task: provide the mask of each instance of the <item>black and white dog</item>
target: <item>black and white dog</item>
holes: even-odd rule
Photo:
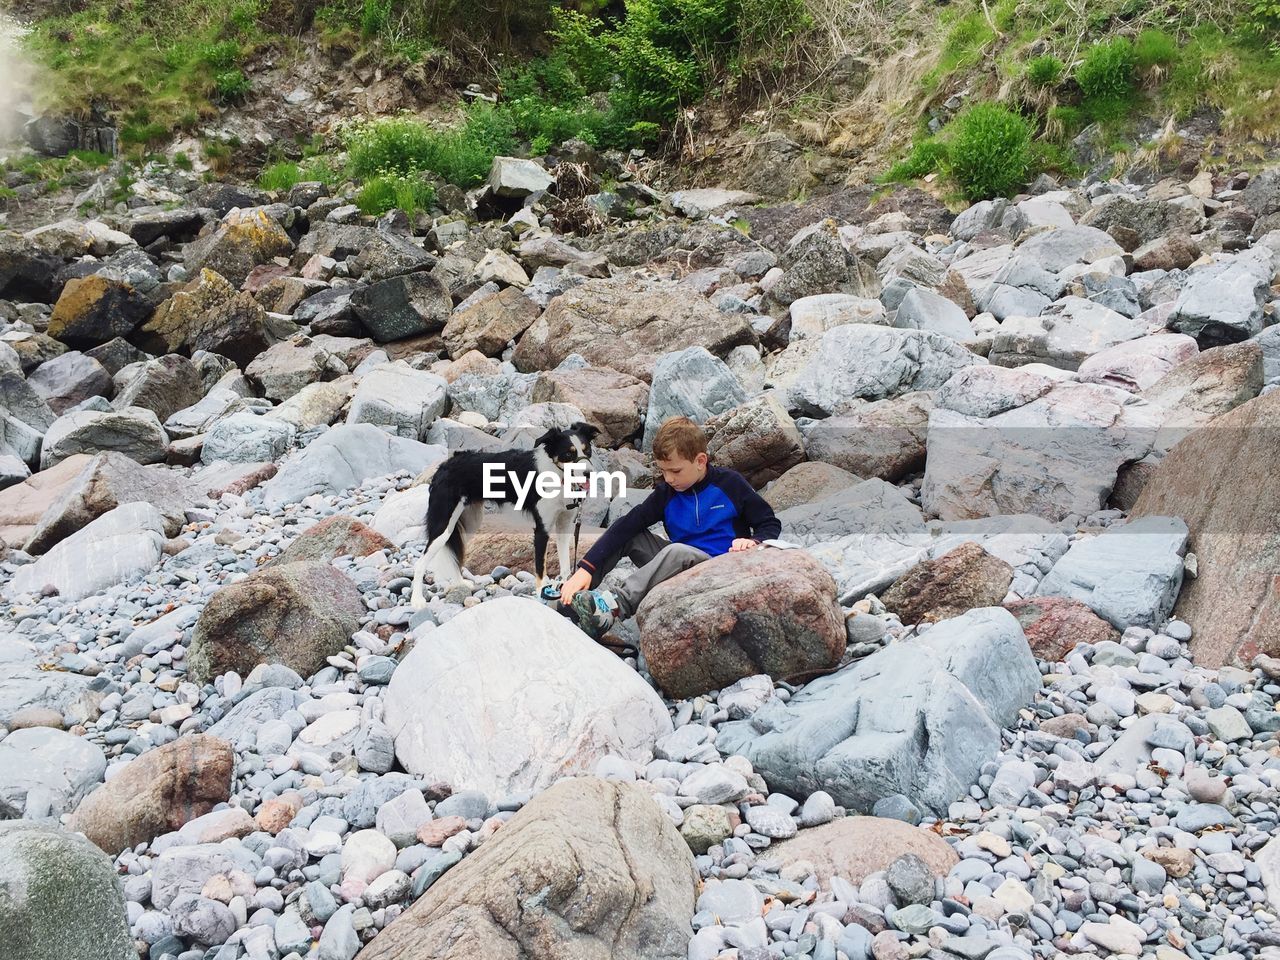
[[[526,492],[522,510],[534,520],[534,552],[537,589],[540,593],[544,581],[549,532],[556,535],[561,579],[570,576],[572,525],[582,498],[570,496],[563,483],[565,467],[578,463],[589,471],[593,440],[600,430],[580,420],[566,428],[551,428],[536,440],[533,450],[473,451],[456,452],[440,465],[430,482],[426,522],[427,547],[414,569],[411,605],[416,611],[427,605],[422,586],[427,572],[433,572],[436,585],[448,585],[461,581],[466,542],[479,529],[486,501],[519,505],[520,491]],[[561,479],[560,495],[551,497],[540,496],[535,480],[539,474],[557,474]],[[485,465],[501,477],[501,496],[485,498]]]

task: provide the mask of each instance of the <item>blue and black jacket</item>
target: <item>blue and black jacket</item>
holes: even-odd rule
[[[646,499],[608,527],[579,563],[578,567],[593,573],[604,560],[623,549],[632,538],[661,519],[671,542],[696,546],[712,557],[727,553],[735,538],[749,538],[759,541],[780,537],[781,523],[769,505],[738,471],[709,464],[706,475],[686,491],[678,492],[661,480]]]

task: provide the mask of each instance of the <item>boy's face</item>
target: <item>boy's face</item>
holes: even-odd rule
[[[667,484],[677,491],[683,492],[703,477],[705,473],[709,455],[703,452],[698,454],[693,460],[684,459],[678,455],[670,459],[659,459],[655,461],[662,473],[663,479]]]

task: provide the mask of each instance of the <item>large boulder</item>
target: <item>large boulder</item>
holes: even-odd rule
[[[816,351],[800,371],[788,390],[788,405],[790,410],[820,417],[843,413],[853,398],[873,400],[895,397],[911,391],[937,389],[960,369],[987,362],[951,339],[934,333],[864,324],[848,324],[833,328],[823,335]]]
[[[204,350],[227,357],[243,369],[260,353],[281,337],[273,330],[263,307],[249,294],[240,292],[219,273],[206,268],[171,298],[161,303],[151,318],[132,335],[133,341],[151,353],[166,354],[182,351],[189,353]]]
[[[926,511],[945,520],[1028,513],[1057,522],[1072,514],[1084,517],[1104,507],[1122,467],[1145,456],[1152,449],[1160,411],[1117,388],[1068,382],[1058,384],[1042,396],[1022,406],[983,419],[936,407],[929,417],[927,461],[920,499]]]
[[[594,365],[610,367],[650,383],[658,356],[692,346],[701,346],[721,358],[737,345],[758,343],[758,339],[745,316],[721,312],[703,297],[691,296],[688,287],[673,282],[644,286],[627,286],[611,280],[589,280],[560,294],[522,336],[511,359],[520,372],[533,372],[555,368],[571,354],[578,354]]]
[[[349,372],[348,365],[324,343],[324,337],[312,338],[300,336],[274,344],[254,358],[244,369],[246,378],[268,398],[277,401],[286,401],[308,386],[320,381],[341,377]]]
[[[50,318],[46,333],[75,349],[86,349],[106,343],[116,337],[127,337],[150,316],[153,306],[150,300],[128,283],[96,275],[80,278],[71,278],[64,286]]]
[[[923,469],[926,459],[927,428],[933,403],[931,393],[914,392],[888,399],[871,401],[855,400],[848,403],[843,414],[814,420],[803,420],[800,428],[804,441],[804,449],[809,459],[835,465],[858,477],[875,478],[896,482]]]
[[[775,394],[770,392],[752,398],[724,412],[708,418],[704,426],[708,437],[708,453],[716,463],[741,473],[753,487],[758,488],[782,475],[805,458],[804,441],[795,423]]]
[[[796,837],[770,845],[768,856],[785,864],[803,861],[813,864],[815,873],[822,885],[829,885],[831,877],[839,877],[856,886],[873,873],[884,871],[899,857],[913,855],[925,863],[935,878],[945,877],[959,860],[951,845],[934,832],[899,820],[870,816],[849,816],[800,832]]]
[[[1188,524],[1190,549],[1198,556],[1198,577],[1185,583],[1174,612],[1193,627],[1191,650],[1197,662],[1209,668],[1228,663],[1250,666],[1257,654],[1280,655],[1280,593],[1275,584],[1280,565],[1280,490],[1275,479],[1280,473],[1280,391],[1269,392],[1213,420],[1176,444],[1152,474],[1133,508],[1131,517],[1179,516]]]
[[[368,423],[387,428],[396,436],[422,441],[431,425],[447,408],[447,384],[444,379],[432,373],[414,369],[402,363],[390,363],[376,367],[363,375],[351,401],[346,423]]]
[[[278,221],[270,216],[266,208],[259,207],[240,211],[212,232],[187,244],[184,250],[184,266],[190,274],[207,269],[217,272],[236,288],[240,287],[256,266],[271,263],[274,257],[290,255],[295,247],[288,234]]]
[[[98,396],[110,396],[113,386],[111,377],[103,366],[95,359],[83,353],[72,351],[63,353],[39,364],[28,376],[27,383],[46,402],[53,413],[60,415],[91,397]]]
[[[127,407],[120,410],[104,411],[87,409],[69,412],[59,417],[47,431],[41,453],[41,468],[45,469],[74,454],[110,451],[118,452],[142,464],[155,464],[165,461],[169,438],[155,412],[139,407]]]
[[[1264,264],[1256,257],[1241,255],[1227,258],[1191,270],[1169,318],[1168,324],[1171,329],[1193,336],[1204,347],[1238,342],[1255,336],[1262,331],[1264,323],[1263,307],[1268,295],[1272,269],[1269,263]]]
[[[1033,596],[1029,598],[1007,601],[1002,605],[1016,616],[1023,629],[1033,652],[1039,659],[1055,662],[1062,661],[1077,644],[1115,640],[1119,635],[1115,628],[1095,614],[1086,604],[1070,598],[1054,596]]]
[[[435,882],[424,895],[359,953],[361,960],[609,960],[685,960],[699,879],[689,848],[669,818],[648,794],[632,784],[578,777],[555,784],[524,807],[491,840]]]
[[[737,377],[726,363],[701,346],[691,346],[678,351],[662,354],[654,364],[642,445],[643,450],[650,451],[657,431],[665,420],[674,416],[685,416],[697,423],[702,423],[710,417],[727,411],[746,401],[747,395]]]
[[[652,676],[669,696],[680,699],[722,688],[742,678],[762,673],[781,678],[834,667],[843,653],[847,638],[836,596],[836,584],[826,570],[804,551],[767,548],[713,557],[656,586],[645,596],[636,612],[642,650]]]
[[[42,554],[95,519],[124,503],[144,501],[155,507],[163,519],[166,537],[176,537],[186,521],[185,511],[196,498],[196,490],[181,474],[167,468],[142,465],[121,453],[107,452],[96,455],[86,463],[78,457],[68,461],[82,466],[72,481],[48,507],[40,517],[24,548],[29,553]]]
[[[198,402],[205,393],[200,373],[190,360],[177,354],[171,354],[153,360],[143,361],[112,400],[112,405],[117,411],[132,406],[151,410],[162,423],[175,413]]]
[[[496,514],[486,517],[481,529],[466,541],[464,564],[467,569],[476,574],[486,574],[500,565],[512,570],[525,570],[536,574],[533,540],[533,524],[522,515]],[[601,527],[584,524],[579,530],[578,558],[583,557],[605,531]],[[547,547],[545,556],[546,570],[556,574],[561,568],[558,547],[553,537]],[[425,532],[420,526],[417,532],[405,529],[408,539],[425,539]],[[425,517],[425,511],[417,516],[416,523],[421,526]],[[396,542],[406,542],[402,534]]]
[[[365,328],[376,342],[385,343],[443,330],[452,310],[452,300],[448,288],[434,273],[416,272],[393,277],[360,287],[352,296],[351,305]]]
[[[1039,265],[1045,270],[1055,273],[1077,263],[1090,264],[1109,257],[1122,255],[1124,251],[1111,236],[1094,226],[1072,226],[1052,229],[1037,233],[1029,238],[1018,247],[1019,255]]]
[[[205,733],[186,736],[146,752],[133,760],[80,802],[68,825],[85,836],[113,857],[126,849],[177,829],[229,799],[235,758],[230,743]]]
[[[1110,347],[1145,336],[1149,332],[1146,320],[1130,318],[1101,304],[1077,296],[1067,296],[1037,316],[1010,316],[997,328],[988,356],[991,363],[1011,367],[1031,363],[1043,363],[1066,370],[1075,370],[1088,358]]]
[[[1120,630],[1135,626],[1155,629],[1162,625],[1172,611],[1183,579],[1183,560],[1188,534],[1187,524],[1175,517],[1148,516],[1110,527],[1098,536],[1078,540],[1042,579],[1036,590],[1037,596],[1060,596],[1078,600]]]
[[[137,955],[131,940],[122,889],[111,859],[83,839],[56,828],[19,821],[0,824],[0,939],[5,945],[5,954],[13,960],[135,960]]]
[[[1013,571],[1010,565],[983,550],[977,543],[969,542],[937,558],[923,561],[899,578],[880,598],[888,609],[897,613],[903,624],[931,623],[961,615],[975,608],[995,606],[1003,601],[1013,580]]]
[[[368,478],[388,475],[403,470],[414,476],[445,458],[449,451],[442,446],[422,444],[415,440],[391,436],[372,424],[345,424],[334,427],[285,462],[277,474],[263,485],[263,503],[269,509],[300,501],[313,493],[339,493],[358,485]]]
[[[340,555],[361,557],[383,549],[395,549],[388,539],[354,518],[343,514],[337,514],[320,521],[307,529],[278,556],[269,562],[266,566],[276,566],[305,560],[327,562]]]
[[[405,769],[430,781],[477,789],[496,797],[523,790],[540,791],[562,776],[589,772],[609,752],[643,764],[650,759],[655,740],[673,730],[667,711],[658,695],[631,669],[545,605],[527,598],[501,597],[465,610],[423,637],[395,671],[385,697],[385,722],[395,737],[396,756]]]
[[[200,684],[233,669],[243,676],[260,663],[283,664],[305,678],[325,666],[326,658],[340,652],[358,628],[366,607],[355,583],[326,561],[300,561],[262,569],[217,591],[209,600],[197,621],[187,658],[188,676]]]
[[[115,507],[58,543],[36,562],[19,568],[8,585],[11,595],[39,592],[51,586],[64,600],[75,601],[100,592],[153,569],[160,558],[165,537],[165,520],[155,506],[145,502],[131,502]]]
[[[498,356],[536,320],[540,312],[539,306],[516,287],[509,287],[453,314],[444,327],[442,336],[450,357],[456,359],[474,349],[488,356]]]
[[[834,219],[828,218],[800,230],[792,237],[780,255],[778,265],[783,271],[782,276],[767,291],[767,304],[772,315],[779,308],[788,306],[798,299],[816,294],[839,293],[869,298],[880,294],[880,282],[873,267],[844,245]]]
[[[6,807],[31,820],[57,817],[74,809],[85,794],[101,781],[106,769],[106,758],[101,748],[85,739],[63,731],[47,727],[32,727],[13,731],[0,742],[0,808]]]
[[[210,464],[217,461],[236,463],[274,462],[282,458],[288,450],[296,432],[292,424],[273,417],[268,417],[246,409],[217,420],[205,433],[200,455],[202,462]]]
[[[1078,379],[1083,382],[1093,382],[1138,393],[1150,387],[1175,368],[1194,358],[1199,351],[1194,339],[1183,334],[1161,333],[1120,343],[1096,353],[1082,362],[1078,369]]]
[[[787,702],[771,699],[748,719],[722,724],[716,743],[722,753],[745,755],[773,789],[800,798],[822,789],[851,811],[867,812],[882,798],[899,794],[943,817],[952,802],[967,794],[984,764],[996,758],[1001,742],[1000,728],[1013,724],[1040,686],[1040,674],[1021,628],[1012,614],[1000,608],[982,608],[934,625],[919,639],[902,640],[831,675],[813,680]]]
[[[558,368],[538,375],[529,399],[534,403],[552,402],[570,404],[582,411],[584,420],[602,431],[598,443],[613,448],[632,437],[642,427],[642,412],[648,408],[649,387],[643,380],[607,367],[585,366]]]
[[[828,463],[810,460],[795,464],[762,491],[762,497],[777,513],[790,508],[816,502],[858,483],[860,478],[846,470]]]
[[[36,529],[45,513],[62,498],[64,494],[76,481],[85,467],[94,459],[86,454],[76,454],[46,470],[38,472],[22,482],[0,491],[0,539],[11,544],[25,544]]]
[[[102,696],[90,690],[91,678],[61,671],[42,670],[35,664],[33,651],[30,659],[0,659],[3,668],[0,672],[0,726],[8,726],[16,715],[29,709],[55,712],[61,715],[66,726],[89,718],[92,705],[100,700]]]

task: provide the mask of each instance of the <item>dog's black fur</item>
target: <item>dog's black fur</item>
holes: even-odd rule
[[[516,504],[519,498],[516,487],[507,474],[515,473],[523,486],[531,475],[578,462],[588,463],[598,428],[579,420],[566,428],[552,428],[537,439],[532,450],[458,451],[441,464],[431,480],[426,521],[426,548],[415,569],[412,602],[416,609],[426,604],[421,583],[433,563],[443,556],[448,567],[434,569],[436,583],[461,577],[467,538],[478,529],[485,501],[484,465],[499,464],[503,495],[488,502]],[[550,531],[556,534],[562,578],[568,576],[568,546],[574,512],[582,500],[564,497],[540,498],[535,483],[529,486],[523,509],[533,520],[535,572],[539,591],[545,578],[546,554]]]

